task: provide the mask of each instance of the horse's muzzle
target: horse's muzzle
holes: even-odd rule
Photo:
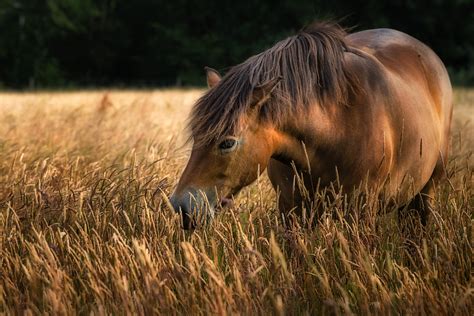
[[[188,203],[185,199],[181,199],[177,197],[174,193],[170,199],[171,204],[173,207],[175,212],[181,214],[182,218],[183,229],[188,230],[192,230],[195,228],[196,224],[194,219],[193,218],[193,207],[189,201]]]
[[[173,194],[170,199],[171,204],[176,212],[181,214],[182,218],[183,229],[188,230],[194,230],[199,223],[205,223],[210,221],[214,215],[214,208],[213,203],[208,201],[208,195],[202,192],[192,189],[183,194]]]

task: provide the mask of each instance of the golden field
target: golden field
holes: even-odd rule
[[[395,214],[372,216],[354,226],[333,215],[348,212],[376,214],[376,206],[359,205],[356,197],[338,197],[331,203],[322,201],[325,213],[316,227],[309,227],[302,221],[290,229],[283,227],[276,206],[276,197],[265,175],[243,191],[232,208],[220,213],[212,223],[191,233],[181,230],[179,218],[168,207],[166,196],[170,194],[187,160],[190,148],[185,143],[185,123],[189,110],[203,90],[169,90],[149,91],[94,91],[59,93],[0,93],[0,314],[289,314],[429,314],[474,315],[473,257],[474,157],[474,90],[456,89],[448,179],[437,190],[436,207],[424,234],[416,244],[407,247]]]

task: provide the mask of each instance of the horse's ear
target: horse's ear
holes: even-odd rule
[[[265,102],[271,95],[271,94],[280,82],[282,79],[281,75],[268,81],[254,88],[252,96],[252,104],[255,106],[259,106]]]
[[[207,82],[208,87],[211,88],[218,84],[220,82],[221,78],[221,76],[218,71],[214,69],[209,67],[206,67],[204,68],[206,72]]]

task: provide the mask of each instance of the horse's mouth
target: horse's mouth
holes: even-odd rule
[[[216,210],[221,211],[224,209],[232,207],[234,203],[233,195],[231,194],[221,198],[218,203],[216,207]]]

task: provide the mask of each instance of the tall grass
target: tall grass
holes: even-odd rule
[[[319,202],[324,208],[324,215],[316,226],[310,227],[303,221],[296,221],[290,230],[285,228],[276,209],[276,197],[265,176],[241,193],[233,208],[220,213],[212,224],[191,234],[181,230],[179,218],[167,206],[166,196],[170,194],[186,161],[190,149],[182,146],[184,122],[190,106],[201,91],[170,90],[150,92],[96,92],[61,94],[0,94],[0,314],[90,314],[184,314],[368,314],[474,314],[474,290],[472,281],[474,145],[474,91],[457,90],[448,181],[438,187],[435,208],[423,238],[408,251],[395,214],[377,215],[377,206],[358,203],[357,196],[336,198],[331,204],[321,196]],[[350,225],[342,215],[348,211],[358,214],[370,214]]]

